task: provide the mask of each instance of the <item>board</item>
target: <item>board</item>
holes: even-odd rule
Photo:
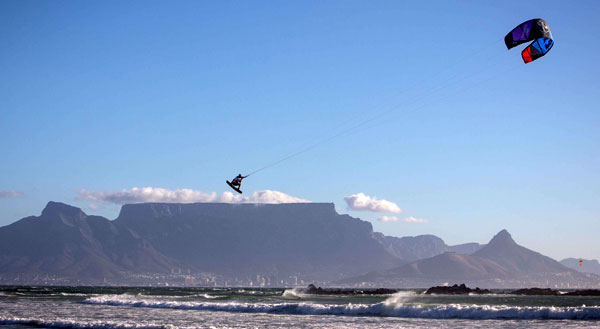
[[[242,191],[237,188],[228,181],[225,182],[232,188],[232,189],[241,194],[242,194]]]

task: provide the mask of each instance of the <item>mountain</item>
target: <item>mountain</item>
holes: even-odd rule
[[[456,253],[469,255],[474,253],[485,246],[481,244],[477,243],[466,243],[462,244],[449,246],[447,251],[455,252]]]
[[[55,276],[68,277],[75,281],[80,280],[85,281],[91,277],[97,279],[114,278],[126,271],[153,272],[167,272],[178,263],[159,253],[145,240],[121,225],[98,216],[88,216],[81,209],[55,202],[49,202],[39,217],[30,216],[0,229],[0,274],[4,277],[26,277],[50,275]]]
[[[338,278],[349,273],[361,273],[373,268],[385,268],[399,263],[398,259],[387,253],[374,237],[371,223],[350,216],[337,214],[332,203],[262,204],[234,204],[216,203],[170,204],[147,203],[124,205],[116,221],[139,233],[163,254],[200,269],[229,273],[250,273],[267,272],[277,276],[298,275],[305,277],[325,279]]]
[[[600,263],[595,259],[589,259],[571,258],[567,258],[560,261],[560,263],[572,269],[585,273],[592,273],[600,276]],[[581,266],[579,266],[580,259],[582,262]]]
[[[568,268],[553,259],[519,245],[514,241],[508,231],[502,230],[493,237],[487,245],[473,254],[473,256],[479,257],[491,260],[500,265],[510,273],[526,275],[530,275],[538,273],[551,273],[572,272]]]
[[[428,286],[460,281],[484,287],[514,287],[531,286],[574,287],[597,287],[600,283],[600,277],[591,274],[585,275],[568,268],[554,260],[517,244],[506,230],[502,230],[491,239],[489,243],[471,255],[460,254],[449,252],[429,258],[415,261],[389,270],[371,272],[364,275],[338,281],[338,284],[368,286]]]
[[[271,205],[206,203],[180,204],[153,203],[124,205],[117,219],[112,221],[98,216],[89,216],[78,208],[50,201],[39,217],[28,217],[0,229],[0,282],[11,282],[44,278],[59,278],[65,282],[101,283],[105,280],[115,283],[144,283],[145,278],[154,282],[167,282],[166,275],[183,273],[205,282],[215,282],[217,277],[225,277],[229,280],[242,280],[240,284],[251,284],[247,279],[261,277],[260,281],[288,279],[292,276],[307,280],[329,280],[362,273],[375,269],[383,269],[399,265],[401,261],[387,252],[375,238],[371,223],[336,213],[333,204],[308,203]],[[162,274],[161,279],[153,278],[151,274]]]
[[[397,275],[403,276],[428,277],[435,278],[439,276],[439,273],[444,273],[445,278],[456,280],[479,279],[490,276],[503,278],[508,276],[508,272],[501,266],[492,261],[479,257],[460,254],[452,252],[447,252],[442,254],[415,262],[388,272]]]
[[[0,228],[0,284],[90,284],[145,285],[159,284],[196,285],[279,286],[302,285],[311,282],[319,284],[364,285],[403,287],[420,287],[460,281],[484,287],[504,287],[539,286],[562,287],[597,286],[600,277],[572,270],[549,258],[517,244],[506,230],[500,231],[486,246],[472,243],[448,247],[441,238],[431,235],[397,238],[374,232],[369,222],[336,213],[333,203],[258,204],[193,203],[187,204],[148,203],[124,205],[115,221],[85,214],[81,209],[57,202],[49,202],[40,216],[31,216]]]
[[[450,251],[463,254],[472,254],[484,246],[477,243],[469,243],[453,246],[449,246],[440,238],[434,235],[422,235],[411,237],[399,237],[386,236],[380,233],[375,233],[375,237],[385,248],[389,253],[403,260],[411,261],[428,258]]]

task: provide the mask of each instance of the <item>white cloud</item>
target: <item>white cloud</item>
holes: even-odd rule
[[[402,209],[394,203],[386,200],[379,200],[374,197],[368,196],[362,193],[358,193],[353,195],[344,197],[344,199],[347,204],[349,209],[353,210],[364,211],[380,212],[401,213]]]
[[[216,192],[206,193],[195,190],[189,189],[167,190],[169,189],[148,187],[140,188],[135,187],[128,190],[116,191],[91,191],[83,189],[78,192],[77,199],[97,202],[109,204],[117,204],[119,205],[133,203],[158,202],[173,203],[217,202],[230,203],[261,203],[265,204],[290,203],[305,203],[311,201],[291,196],[282,192],[267,190],[254,192],[251,196],[246,196],[225,192],[219,197]]]
[[[407,223],[424,223],[428,222],[427,219],[417,218],[410,216],[411,217],[404,218],[400,221]]]
[[[122,204],[133,203],[156,202],[184,203],[203,202],[212,202],[216,200],[216,193],[207,194],[189,189],[170,190],[162,188],[145,187],[141,188],[134,187],[133,189],[118,191],[91,191],[83,189],[78,192],[77,199],[106,203]]]
[[[383,222],[394,222],[415,223],[425,223],[428,221],[425,219],[418,218],[412,217],[412,216],[401,219],[395,216],[383,216],[378,218],[378,221]]]
[[[237,203],[259,203],[268,204],[291,203],[306,203],[311,201],[291,196],[282,192],[269,190],[265,190],[263,191],[257,191],[252,194],[252,197],[247,197],[239,195],[235,195],[230,192],[224,192],[222,196],[219,198],[220,202]]]
[[[3,190],[5,191],[0,191],[0,198],[22,198],[26,195],[22,192],[21,192],[13,190]]]
[[[383,216],[378,218],[378,221],[383,222],[398,222],[399,220],[399,218],[395,216]]]

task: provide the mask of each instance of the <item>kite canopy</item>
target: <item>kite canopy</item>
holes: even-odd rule
[[[553,39],[548,24],[542,19],[532,19],[521,24],[515,28],[505,36],[505,43],[508,49],[512,48],[523,43],[540,38],[546,38]]]
[[[525,63],[531,62],[545,55],[552,47],[554,43],[552,37],[548,24],[542,19],[532,19],[519,25],[506,35],[504,40],[507,47],[509,49],[526,42],[534,40],[529,46],[522,51],[522,57]]]
[[[552,47],[554,43],[552,39],[546,38],[539,38],[532,43],[528,46],[522,51],[522,57],[525,63],[531,62],[545,55]]]

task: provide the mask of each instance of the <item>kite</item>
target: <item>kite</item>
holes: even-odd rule
[[[548,24],[542,19],[532,19],[519,25],[506,35],[504,39],[506,45],[509,50],[525,42],[534,41],[524,49],[521,54],[524,62],[529,63],[545,55],[552,47],[554,43]]]

